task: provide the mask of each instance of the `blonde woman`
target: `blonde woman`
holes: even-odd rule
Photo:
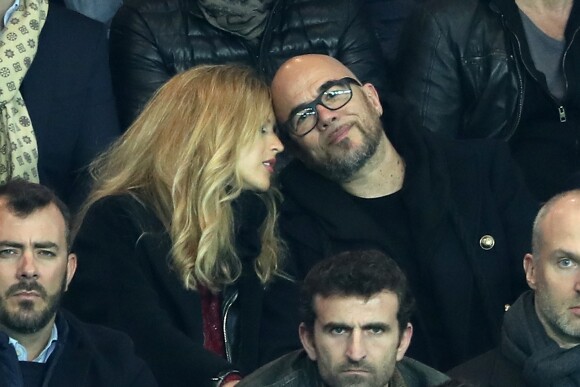
[[[237,378],[235,370],[245,372],[257,367],[262,290],[278,272],[277,263],[281,248],[276,235],[275,191],[270,188],[277,155],[284,148],[275,133],[269,87],[248,68],[231,65],[198,66],[174,77],[156,93],[130,128],[109,150],[93,163],[94,188],[84,208],[74,247],[78,256],[79,270],[69,293],[68,306],[84,319],[123,330],[132,336],[138,353],[148,362],[161,386],[195,386],[230,385],[229,380]]]

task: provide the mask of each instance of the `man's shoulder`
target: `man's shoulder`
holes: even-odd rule
[[[133,355],[134,353],[132,340],[123,332],[100,325],[92,324],[81,321],[68,311],[62,310],[61,314],[66,320],[68,324],[69,334],[72,344],[78,344],[96,353],[108,354],[112,356],[119,356],[127,354]]]
[[[67,332],[62,355],[58,363],[58,370],[55,374],[55,378],[73,378],[82,376],[103,385],[110,385],[114,381],[117,385],[138,386],[148,387],[157,385],[150,370],[143,360],[136,355],[132,340],[125,333],[103,326],[83,322],[67,311],[61,309],[58,319],[66,321]],[[63,323],[58,323],[59,327],[59,333]]]
[[[238,384],[238,387],[249,387],[253,386],[270,387],[315,387],[320,385],[319,379],[316,366],[308,357],[304,350],[297,350],[281,357],[263,366],[246,377]]]
[[[56,5],[49,7],[46,21],[41,31],[38,46],[38,51],[34,59],[34,64],[29,72],[36,75],[31,82],[31,76],[28,72],[25,80],[33,83],[33,88],[47,87],[46,82],[50,81],[49,85],[56,82],[63,82],[67,84],[59,86],[66,90],[65,96],[73,95],[79,90],[94,86],[92,82],[100,79],[94,78],[95,66],[107,65],[107,30],[104,24],[89,18],[74,11]]]
[[[487,386],[498,387],[505,386],[516,387],[525,385],[521,378],[521,372],[516,365],[503,356],[499,348],[495,348],[452,369],[448,373],[451,377],[462,380]]]
[[[94,34],[105,36],[106,32],[106,28],[104,24],[71,10],[58,5],[50,5],[47,17],[48,26],[49,26],[56,31],[61,32],[66,32],[77,31],[83,35]]]
[[[436,386],[448,380],[450,378],[443,373],[411,358],[406,357],[397,363],[396,368],[403,378],[407,387],[415,387]]]

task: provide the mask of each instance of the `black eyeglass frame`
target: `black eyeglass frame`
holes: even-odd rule
[[[316,107],[320,105],[324,106],[327,110],[335,111],[340,109],[347,105],[352,99],[352,89],[349,85],[354,84],[362,88],[362,83],[355,79],[350,77],[345,77],[340,79],[328,81],[322,85],[323,90],[320,93],[312,102],[300,105],[295,108],[290,112],[289,117],[285,123],[283,123],[283,127],[286,128],[289,133],[297,137],[304,137],[315,129],[319,120],[319,116]],[[323,97],[333,86],[345,84],[350,93],[349,98],[341,105],[335,108],[330,108],[322,101]],[[291,122],[298,112],[303,111],[310,108],[316,116],[316,120],[312,128],[302,134],[297,134]]]

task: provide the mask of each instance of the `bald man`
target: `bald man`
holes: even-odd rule
[[[528,284],[532,290],[525,293],[512,305],[504,319],[501,345],[484,355],[453,370],[456,376],[488,386],[580,386],[580,300],[580,189],[558,195],[548,201],[539,211],[534,224],[532,240],[534,254],[526,254],[523,262]]]
[[[321,55],[306,55],[290,59],[277,72],[272,84],[275,111],[285,143],[297,158],[280,175],[285,200],[280,219],[281,231],[290,248],[288,271],[300,280],[318,260],[342,251],[360,248],[376,248],[393,257],[406,273],[418,303],[418,311],[413,318],[415,335],[409,355],[443,371],[489,349],[497,341],[505,306],[513,302],[526,286],[520,258],[529,250],[532,220],[537,209],[504,145],[490,142],[458,142],[443,140],[417,128],[404,103],[388,97],[382,106],[374,85],[361,83],[353,73],[335,59]],[[281,351],[300,346],[296,337],[295,289],[280,280],[267,295],[266,325],[278,329],[277,336],[268,338]]]

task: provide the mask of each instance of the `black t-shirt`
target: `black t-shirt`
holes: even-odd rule
[[[411,345],[407,355],[420,361],[429,362],[431,357],[429,349],[434,347],[445,348],[445,337],[438,314],[438,309],[432,290],[431,279],[423,276],[418,268],[419,262],[415,251],[408,211],[403,200],[402,190],[390,195],[376,198],[366,199],[353,196],[354,201],[367,213],[371,216],[378,226],[382,228],[390,241],[388,255],[397,262],[406,275],[417,304],[416,312],[411,321],[415,328]]]
[[[439,317],[440,308],[432,290],[432,279],[427,275],[422,274],[418,267],[420,263],[415,250],[408,210],[403,199],[403,191],[399,191],[393,194],[377,198],[366,199],[353,196],[354,201],[367,213],[371,216],[378,226],[382,228],[390,241],[388,254],[394,259],[404,272],[408,280],[417,304],[415,315],[412,319],[412,323],[415,327],[411,345],[407,353],[409,357],[426,362],[430,362],[430,349],[439,348],[438,353],[445,354],[448,340],[446,332]],[[466,321],[473,333],[468,336],[473,338],[473,342],[469,344],[478,348],[487,346],[491,339],[487,331],[486,322],[481,313],[481,294],[476,291],[470,313],[470,321]],[[447,359],[437,359],[442,364],[448,364]]]

